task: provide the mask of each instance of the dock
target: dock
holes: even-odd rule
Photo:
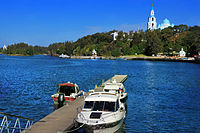
[[[65,105],[62,107],[56,110],[42,119],[37,122],[32,126],[30,130],[24,131],[27,133],[62,133],[65,131],[70,130],[74,125],[75,119],[77,115],[77,108],[83,106],[84,100],[84,96],[82,96],[71,102],[67,105]]]
[[[114,75],[113,77],[103,83],[104,84],[110,83],[110,82],[115,80],[117,83],[124,83],[126,81],[127,77],[127,75]]]
[[[75,122],[75,118],[76,118],[78,113],[77,109],[79,108],[79,112],[80,110],[80,109],[83,105],[85,96],[89,94],[87,93],[86,92],[83,96],[79,97],[75,100],[64,106],[56,110],[42,119],[37,122],[32,126],[30,130],[27,130],[23,132],[30,133],[62,133],[66,131],[68,131],[74,126]],[[126,81],[127,77],[127,75],[114,75],[114,76],[102,84],[108,83],[115,79],[117,83],[122,83]]]

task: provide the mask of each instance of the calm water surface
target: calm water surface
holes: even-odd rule
[[[128,93],[128,98],[127,103],[128,107],[127,111],[127,115],[124,128],[127,133],[132,132],[200,132],[200,65],[188,63],[164,62],[138,61],[110,60],[96,60],[60,59],[55,57],[45,56],[19,57],[13,57],[0,55],[0,112],[9,113],[26,117],[33,118],[35,122],[54,111],[53,102],[50,96],[55,93],[57,89],[57,84],[69,81],[77,83],[82,90],[87,91],[94,88],[95,84],[101,85],[102,79],[107,79],[111,77],[115,74],[128,74],[128,79],[124,84]]]

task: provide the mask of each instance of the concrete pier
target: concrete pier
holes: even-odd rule
[[[114,80],[116,80],[117,83],[124,83],[126,81],[127,77],[127,75],[114,75],[113,77],[103,83],[104,84],[108,83]]]
[[[82,107],[84,103],[84,99],[88,94],[89,93],[85,93],[85,95],[77,98],[77,99],[67,105],[64,106],[56,110],[47,116],[37,122],[32,126],[30,130],[27,130],[23,132],[30,133],[62,133],[69,130],[73,127],[75,123],[75,118],[77,117],[78,111],[77,113],[77,108]],[[117,83],[123,83],[127,79],[127,75],[115,75],[110,79],[103,83],[103,84],[108,83],[113,80],[115,79]]]
[[[58,109],[42,119],[37,122],[32,126],[30,130],[27,130],[24,132],[29,133],[55,133],[59,132],[61,133],[67,130],[70,130],[74,125],[75,119],[77,115],[77,109],[78,107],[82,107],[84,102],[84,96],[78,98],[72,102],[69,103],[69,104],[62,107]]]

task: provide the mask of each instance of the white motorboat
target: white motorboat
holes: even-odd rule
[[[99,132],[112,133],[117,131],[121,126],[125,117],[126,113],[126,111],[123,103],[120,102],[119,97],[114,93],[108,93],[104,92],[100,93],[92,93],[88,96],[85,98],[85,102],[81,112],[79,113],[76,119],[76,120],[79,125],[83,125],[83,127],[86,131],[87,132],[92,132],[96,133]]]
[[[126,103],[127,97],[128,97],[126,92],[125,89],[124,85],[121,83],[117,83],[116,80],[113,80],[113,81],[109,83],[103,84],[103,91],[107,92],[111,92],[115,93],[115,92],[120,95],[120,100],[122,103]]]
[[[124,85],[121,83],[117,83],[116,80],[114,80],[112,81],[107,83],[103,83],[100,87],[95,87],[95,88],[94,90],[90,90],[90,92],[107,92],[116,93],[114,94],[119,95],[120,99],[120,100],[122,103],[126,103],[127,97],[128,97],[126,92],[125,89]]]
[[[70,56],[62,54],[58,57],[63,58],[70,58]]]

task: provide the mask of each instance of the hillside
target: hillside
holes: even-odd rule
[[[9,45],[7,51],[3,51],[4,54],[17,54],[26,55],[45,54],[49,54],[55,56],[62,54],[73,55],[79,55],[86,56],[91,55],[92,50],[95,49],[98,53],[98,55],[103,56],[112,56],[129,55],[140,54],[149,55],[163,53],[167,55],[173,54],[179,52],[182,47],[189,57],[197,54],[200,50],[200,27],[198,26],[189,27],[186,25],[178,25],[180,26],[169,27],[165,29],[161,30],[158,29],[153,31],[139,31],[135,32],[131,31],[128,33],[121,31],[117,31],[118,35],[115,41],[113,41],[113,37],[111,35],[114,31],[99,33],[94,34],[85,36],[81,38],[74,42],[67,41],[65,42],[55,43],[51,44],[47,47],[33,46],[23,43]]]

